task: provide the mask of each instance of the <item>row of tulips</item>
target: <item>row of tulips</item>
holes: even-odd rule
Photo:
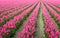
[[[1,14],[5,15],[6,14],[14,12],[12,11],[17,11],[19,9],[23,8],[29,4],[25,4],[25,5],[21,7],[11,8],[9,11],[8,9],[3,11]]]
[[[9,7],[1,7],[0,5],[0,11],[3,12],[5,10],[10,10],[12,7],[7,6]]]
[[[15,15],[16,16],[20,14],[26,9],[30,7],[32,5],[28,5],[30,6],[27,6],[23,8],[21,8],[21,9],[16,11],[12,13],[8,13],[10,14],[8,16],[4,16],[1,18],[0,19],[0,26],[4,25],[7,21],[12,19],[12,17],[13,19]]]
[[[53,8],[58,12],[60,12],[60,8],[56,7],[55,5],[51,3],[52,4],[48,4],[51,5],[52,9]]]
[[[21,7],[21,9],[17,8],[19,9],[15,8],[17,9],[6,11],[7,12],[3,12],[0,14],[0,18],[4,16],[6,16],[12,13],[16,13],[14,12],[22,9]],[[27,6],[25,4],[25,6],[23,8]]]
[[[55,17],[59,16],[59,14],[55,11],[48,5],[44,2],[44,3],[51,12]]]
[[[60,29],[60,14],[59,14],[54,10],[46,4],[45,4],[50,12],[50,14],[54,19],[59,27]]]
[[[60,0],[53,0],[55,1],[51,0],[43,0],[48,3],[53,3],[55,5],[60,7]]]
[[[45,4],[47,7],[56,18],[59,17],[59,14],[51,8],[51,7],[46,4]]]
[[[5,12],[11,10],[11,9],[15,9],[16,7],[7,6],[5,7],[1,7],[0,5],[0,10],[1,12]]]
[[[10,5],[6,5],[6,7],[4,6],[0,6],[0,10],[1,12],[5,12],[11,10],[11,9],[20,8],[24,6],[26,4],[23,5],[19,4],[16,6]]]
[[[50,10],[52,14],[57,18],[60,16],[60,14],[59,14],[54,10],[51,7],[47,6],[48,8]],[[60,9],[58,9],[60,11]],[[55,13],[53,14],[53,12]],[[52,11],[51,10],[52,10]],[[57,19],[58,20],[58,19]]]
[[[30,0],[29,0],[29,2],[28,1],[25,0],[25,1],[22,0],[22,1],[15,1],[13,0],[13,4],[12,1],[11,2],[9,2],[9,4],[4,3],[4,1],[2,1],[3,3],[1,3],[1,1],[0,1],[0,8],[1,10],[0,11],[5,12],[5,11],[8,11],[14,8],[15,9],[15,8],[18,8],[18,7],[21,8],[23,6],[27,4],[29,5],[34,3],[37,2],[36,0],[35,1],[31,0],[31,1],[33,1],[33,2],[30,2]],[[25,2],[25,1],[27,1]],[[27,3],[28,2],[28,3]],[[12,4],[11,3],[12,3]],[[17,4],[16,4],[17,3]]]
[[[58,29],[56,28],[58,28],[57,25],[51,17],[43,4],[42,5],[42,12],[44,17],[45,29],[45,33],[49,36],[46,38],[58,38],[60,33]]]
[[[40,5],[40,3],[39,3],[32,13],[27,20],[25,24],[21,33],[19,31],[18,34],[18,38],[34,38],[34,34],[35,30],[36,26],[35,28],[36,25],[38,12]]]
[[[55,4],[51,3],[52,4],[58,8],[60,8],[60,6]]]
[[[46,3],[53,8],[56,12],[60,13],[60,8],[57,7],[50,3]]]
[[[11,20],[10,21],[6,22],[6,24],[4,24],[2,27],[0,27],[0,36],[2,38],[2,36],[4,36],[4,35],[9,35],[10,36],[9,33],[12,34],[15,33],[14,31],[17,29],[18,25],[16,25],[16,23],[22,23],[20,22],[24,17],[25,16],[30,13],[31,10],[32,11],[32,10],[36,4],[34,4],[33,6],[25,10],[24,12],[22,12],[22,14],[20,14],[17,16],[14,17],[14,19]],[[7,37],[3,37],[3,38],[8,38],[8,36]],[[20,26],[20,25],[19,25]],[[13,31],[14,30],[14,31]]]
[[[10,7],[5,7],[1,8],[0,12],[1,10],[1,12],[5,12],[11,10],[16,9],[16,7],[12,7],[8,6]]]

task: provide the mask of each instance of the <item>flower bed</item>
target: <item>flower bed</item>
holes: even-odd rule
[[[29,11],[33,11],[32,10],[36,4],[33,5],[33,6],[27,9],[23,12],[17,16],[14,17],[14,19],[10,20],[5,24],[1,27],[0,34],[1,37],[3,34],[3,38],[10,38],[8,37],[14,35],[14,34],[19,26],[21,26],[22,22],[23,24],[24,18],[26,21],[26,19],[30,14],[31,12]],[[17,26],[17,24],[18,24],[18,25]],[[10,34],[9,35],[9,33],[10,33]],[[5,36],[6,35],[8,36]]]
[[[38,12],[40,5],[40,3],[39,3],[32,13],[27,20],[25,24],[21,33],[18,32],[18,38],[34,38],[34,33],[37,31],[35,31],[37,19]]]

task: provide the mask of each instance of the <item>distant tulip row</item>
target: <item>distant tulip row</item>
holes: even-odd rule
[[[40,3],[39,3],[32,13],[27,20],[25,24],[21,33],[19,31],[18,34],[18,38],[31,38],[29,37],[34,38],[34,34],[36,30],[36,25],[38,12],[40,5]]]

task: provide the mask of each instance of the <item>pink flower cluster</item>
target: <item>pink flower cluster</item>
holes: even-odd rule
[[[35,27],[36,25],[38,12],[40,6],[40,2],[29,17],[25,24],[23,29],[21,33],[19,31],[18,34],[18,38],[34,38],[34,35],[33,35],[35,31]]]
[[[25,6],[22,7],[21,9],[18,8],[18,9],[16,8],[14,12],[12,11],[12,12],[4,12],[0,14],[0,16],[1,18],[0,18],[0,23],[2,23],[4,21],[4,19],[7,19],[10,18],[16,14],[17,14],[28,7],[31,6],[26,4]],[[24,7],[24,8],[23,8]],[[16,10],[17,9],[17,10]]]
[[[58,6],[60,6],[60,0],[41,0],[47,2],[48,3],[52,3]]]
[[[8,29],[12,29],[16,28],[15,24],[18,22],[21,22],[19,21],[25,17],[23,16],[26,16],[29,12],[30,14],[30,12],[36,4],[34,4],[34,5],[27,9],[23,12],[17,16],[13,17],[15,18],[9,21],[5,23],[7,24],[5,24],[1,27],[0,28],[0,36],[1,38],[3,34],[4,36],[6,33],[6,35],[10,33],[10,30]]]
[[[50,5],[54,8],[59,12],[60,12],[60,8],[56,7],[54,4],[50,3],[47,3]]]
[[[60,24],[60,14],[59,14],[54,10],[46,4],[45,4],[51,12],[51,14],[55,15],[54,16],[58,21]]]
[[[45,32],[48,36],[48,38],[58,38],[59,34],[60,36],[60,31],[56,28],[58,28],[56,24],[52,18],[51,18],[44,5],[42,3],[42,11],[44,18],[45,28]]]

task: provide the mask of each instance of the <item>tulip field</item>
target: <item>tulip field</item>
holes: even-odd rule
[[[0,0],[0,38],[60,38],[60,0]]]

